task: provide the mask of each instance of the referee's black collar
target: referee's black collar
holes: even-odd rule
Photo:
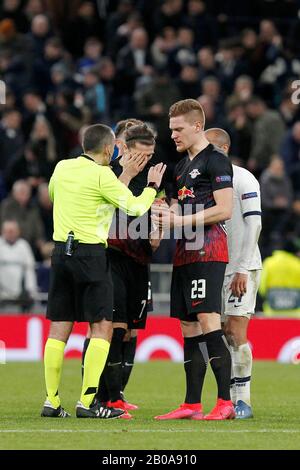
[[[95,160],[89,156],[85,154],[81,154],[80,156],[94,162],[94,163],[98,163],[96,162],[95,161]]]

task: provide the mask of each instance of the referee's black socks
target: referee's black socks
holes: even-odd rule
[[[217,330],[204,335],[204,340],[206,341],[209,359],[211,366],[217,382],[218,392],[218,398],[225,400],[230,400],[230,392],[231,370],[231,356],[228,345],[226,339],[222,330]]]
[[[208,355],[203,334],[198,336],[189,338],[184,338],[184,366],[186,377],[186,392],[185,403],[192,404],[201,403],[201,397],[203,385],[207,367]]]

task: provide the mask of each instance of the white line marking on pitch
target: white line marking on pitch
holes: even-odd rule
[[[114,429],[114,430],[101,429],[97,430],[93,429],[73,430],[69,429],[64,430],[58,429],[27,430],[0,430],[0,433],[66,433],[107,433],[107,434],[119,432],[136,433],[166,433],[164,432],[173,433],[182,433],[186,432],[195,433],[300,433],[300,428],[299,430],[291,429],[283,429],[273,430],[269,429],[249,430],[245,429],[237,430],[223,430],[189,429],[174,430],[170,429],[136,430],[124,429],[118,430]]]

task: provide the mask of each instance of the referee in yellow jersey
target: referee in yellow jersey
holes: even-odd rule
[[[84,154],[75,159],[64,160],[58,163],[49,183],[49,195],[54,204],[54,237],[55,245],[52,260],[47,316],[51,321],[49,336],[45,347],[44,362],[47,397],[40,416],[63,418],[70,416],[61,406],[58,390],[60,382],[65,347],[72,330],[74,322],[89,322],[91,330],[91,340],[85,356],[83,384],[80,399],[76,407],[76,417],[81,418],[97,418],[108,419],[120,417],[125,411],[99,405],[94,398],[97,391],[99,379],[105,364],[109,349],[112,332],[113,290],[109,261],[106,251],[108,234],[115,207],[119,208],[133,216],[140,216],[148,211],[156,196],[165,168],[164,164],[159,164],[149,170],[148,177],[148,185],[139,197],[135,197],[126,186],[117,179],[109,165],[114,148],[115,136],[111,129],[105,125],[97,124],[87,128],[84,134],[82,143]],[[126,174],[126,168],[123,181],[131,179],[134,175]]]

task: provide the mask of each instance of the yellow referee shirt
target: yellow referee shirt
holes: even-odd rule
[[[63,160],[57,164],[49,184],[49,195],[53,203],[54,231],[53,240],[65,242],[69,232],[74,231],[75,239],[82,243],[91,244],[104,243],[107,247],[107,239],[115,208],[119,208],[132,216],[140,216],[148,211],[156,196],[156,191],[152,188],[145,188],[143,192],[139,197],[135,197],[127,187],[117,179],[110,167],[99,165],[93,161],[82,156],[75,159]]]

